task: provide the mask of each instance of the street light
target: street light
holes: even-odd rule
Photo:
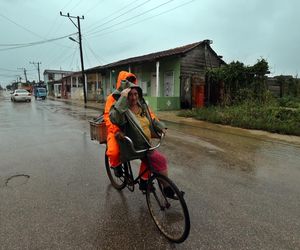
[[[68,37],[69,39],[79,44],[79,42],[72,37]]]
[[[84,72],[83,60],[82,49],[81,39],[79,36],[79,41],[78,41],[72,37],[68,37],[70,40],[79,44],[80,51],[81,65],[82,71],[81,69],[82,73],[83,89],[84,99],[84,101],[85,105],[87,101],[86,92],[87,92],[86,88],[86,84]]]

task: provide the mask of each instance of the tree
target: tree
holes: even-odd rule
[[[265,76],[270,73],[268,64],[265,59],[259,59],[255,65],[251,66],[245,66],[242,62],[234,61],[229,64],[223,66],[219,68],[212,69],[207,72],[207,78],[211,85],[219,89],[220,96],[219,97],[219,103],[223,105],[229,105],[249,99],[254,99],[263,103],[266,99],[266,94],[267,90],[266,81],[267,77]]]

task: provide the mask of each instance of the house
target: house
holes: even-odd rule
[[[44,76],[44,83],[46,86],[48,93],[48,95],[56,97],[61,97],[61,89],[62,83],[61,81],[64,76],[69,75],[73,73],[72,71],[53,70],[46,69],[43,74]]]
[[[66,75],[67,76],[62,77],[61,82],[61,98],[66,99],[71,99],[69,98],[83,100],[83,85],[82,76],[81,72],[74,72],[74,73]]]
[[[82,73],[80,72],[75,72],[73,73],[65,76],[60,80],[61,82],[61,97],[65,99],[67,99],[71,98],[75,100],[84,100],[83,88]],[[99,72],[91,73],[93,72],[85,73],[86,90],[87,96],[87,101],[104,101],[104,99],[103,95],[101,91],[101,85],[100,87],[102,77],[100,73]]]
[[[92,90],[100,94],[102,99],[106,99],[106,96],[110,94],[115,88],[117,77],[120,71],[125,70],[133,73],[137,76],[139,84],[142,87],[145,99],[149,103],[153,110],[176,110],[184,108],[191,108],[204,106],[205,96],[205,78],[206,70],[220,66],[225,63],[210,46],[212,42],[210,39],[175,48],[140,56],[130,58],[105,65],[92,68],[85,70],[88,80],[90,75],[97,75],[90,82],[94,85],[87,84],[88,92]]]

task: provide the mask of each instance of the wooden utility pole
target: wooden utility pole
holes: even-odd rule
[[[30,62],[30,64],[32,64],[37,65],[38,75],[39,84],[41,82],[40,77],[40,66],[38,66],[42,63],[40,62]]]
[[[61,11],[60,14],[60,15],[66,17],[68,17],[77,29],[78,29],[79,41],[76,41],[74,38],[70,37],[68,38],[71,40],[78,43],[79,45],[80,53],[81,65],[82,77],[83,85],[84,101],[85,105],[87,103],[86,90],[86,84],[84,72],[84,64],[83,60],[82,45],[82,40],[80,24],[80,19],[84,19],[84,16],[81,17],[77,16],[78,17],[72,16],[68,13],[66,14],[68,15],[63,15]],[[77,25],[75,24],[71,18],[76,18],[77,20]]]
[[[19,68],[17,69],[23,70],[25,78],[26,84],[28,81],[26,71],[26,69],[24,68]]]

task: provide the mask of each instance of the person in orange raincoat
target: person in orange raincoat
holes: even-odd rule
[[[107,156],[108,156],[110,165],[114,170],[116,177],[122,176],[122,172],[117,172],[122,170],[119,166],[124,159],[130,158],[130,153],[123,149],[122,151],[123,155],[120,154],[120,147],[116,137],[123,133],[117,125],[122,125],[117,120],[120,115],[116,108],[116,107],[120,107],[120,102],[126,106],[135,103],[134,107],[138,107],[139,111],[144,110],[145,115],[142,115],[143,122],[149,123],[149,130],[145,130],[154,134],[165,132],[165,125],[157,119],[155,115],[147,106],[142,96],[142,89],[137,85],[137,81],[135,75],[125,71],[121,71],[118,77],[116,89],[108,98],[105,106],[104,117],[106,124],[108,133],[107,142]],[[151,162],[156,170],[167,176],[167,162],[165,157],[160,153],[154,150],[151,155]],[[146,189],[146,182],[149,177],[149,171],[146,171],[147,167],[147,162],[145,159],[141,159],[140,174],[142,174],[142,178],[140,182],[140,188],[142,191]],[[132,135],[138,135],[131,138],[136,142],[136,143],[144,148],[142,145],[145,141],[139,139],[142,132],[145,135],[142,131],[138,132],[131,129]],[[124,97],[123,91],[128,93],[131,88],[133,88],[140,93],[134,97]],[[150,134],[145,136],[147,137],[152,136]],[[128,123],[128,129],[130,126]]]
[[[115,97],[114,96],[114,92],[107,97],[107,99],[104,111],[104,119],[107,129],[107,148],[106,155],[108,156],[110,165],[112,167],[116,167],[120,165],[121,164],[120,159],[120,149],[117,141],[115,137],[116,134],[120,131],[119,127],[111,123],[110,119],[109,118],[109,113],[111,108],[116,101]],[[125,71],[121,71],[118,76],[117,82],[116,85],[116,89],[121,92],[125,87],[121,85],[122,81],[126,81],[127,80],[132,83],[137,84],[137,80],[135,75],[129,72]]]

